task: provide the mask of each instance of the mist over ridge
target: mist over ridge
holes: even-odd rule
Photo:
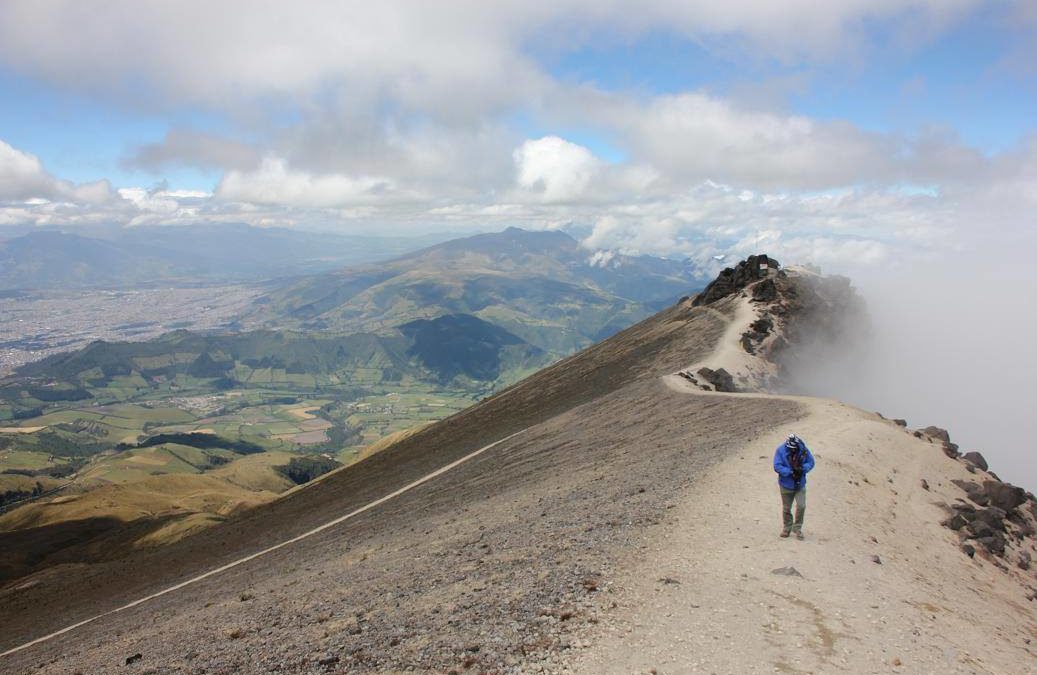
[[[865,314],[850,318],[850,330],[838,345],[805,345],[805,357],[793,371],[789,386],[790,391],[839,399],[892,418],[904,418],[912,428],[934,425],[946,428],[962,451],[980,450],[1002,478],[1030,489],[1037,489],[1037,457],[1030,443],[1034,398],[1032,378],[1037,372],[1033,343],[1037,321],[1034,314],[1033,281],[1022,258],[1001,263],[994,257],[960,254],[910,264],[847,272],[865,302]]]

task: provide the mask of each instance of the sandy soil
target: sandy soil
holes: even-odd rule
[[[598,649],[573,663],[574,671],[590,673],[685,672],[740,673],[912,672],[1013,673],[1037,672],[1037,654],[1031,641],[1037,638],[1037,611],[1027,597],[1022,572],[1005,573],[989,562],[960,553],[954,533],[938,525],[946,514],[937,504],[953,502],[962,493],[948,479],[970,477],[962,465],[947,458],[937,447],[876,416],[834,402],[810,401],[808,418],[776,428],[711,469],[652,538],[645,557],[625,565],[618,611],[609,619]],[[809,481],[805,541],[780,538],[780,503],[771,461],[775,447],[793,430],[807,440],[819,462]],[[792,566],[801,577],[773,573]],[[920,487],[924,477],[931,490]]]

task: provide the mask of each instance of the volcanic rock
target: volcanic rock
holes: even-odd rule
[[[714,386],[715,390],[719,392],[736,392],[737,390],[734,384],[733,376],[722,368],[715,370],[705,367],[697,370],[697,374]]]
[[[950,443],[950,438],[949,433],[944,429],[934,426],[929,426],[919,430],[923,433],[931,437],[942,441],[945,443]]]
[[[693,301],[693,306],[707,305],[737,292],[760,279],[766,278],[773,270],[777,271],[780,266],[777,261],[762,254],[750,256],[745,260],[740,262],[733,268],[725,268]]]
[[[983,488],[989,498],[991,505],[1008,512],[1026,502],[1026,492],[1021,488],[1007,483],[1003,483],[996,481],[984,481]]]
[[[969,451],[963,455],[963,459],[969,462],[978,468],[984,471],[988,470],[988,464],[982,454],[977,451]]]
[[[777,299],[778,295],[778,291],[777,287],[772,279],[766,279],[752,287],[752,300],[758,302],[771,302]]]
[[[969,522],[965,529],[969,532],[971,538],[980,539],[991,536],[995,533],[994,529],[986,522],[979,519]]]
[[[989,507],[976,512],[975,519],[985,523],[995,530],[1004,531],[1005,527],[1004,523],[1006,512],[998,507]]]
[[[972,481],[965,481],[958,479],[953,479],[951,482],[966,492],[970,500],[980,506],[987,506],[990,502],[989,497],[985,490],[978,484]]]
[[[1003,556],[1005,549],[1005,538],[1000,532],[994,532],[987,536],[977,538],[976,542],[981,545],[989,552],[998,556]]]

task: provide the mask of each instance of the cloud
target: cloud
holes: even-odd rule
[[[46,171],[38,158],[33,155],[18,150],[0,139],[0,202],[6,201],[11,202],[34,200],[57,200],[96,204],[108,201],[113,195],[110,184],[105,180],[96,181],[77,185],[66,181],[59,180]]]
[[[392,180],[384,177],[331,174],[316,175],[303,171],[291,169],[283,159],[269,157],[264,159],[258,169],[249,172],[233,170],[224,175],[216,190],[216,195],[220,200],[252,203],[322,208],[374,203],[400,196]]]
[[[232,169],[245,170],[255,168],[260,158],[260,152],[250,145],[208,134],[190,130],[175,129],[169,131],[160,142],[144,144],[135,148],[123,160],[123,165],[132,168],[139,168],[157,173],[169,167],[183,166],[207,169]]]
[[[477,120],[490,113],[530,102],[550,88],[550,79],[530,54],[536,50],[636,40],[655,31],[672,33],[696,42],[749,52],[751,59],[775,57],[788,61],[838,59],[857,53],[873,40],[877,25],[904,32],[915,45],[962,19],[980,0],[842,0],[838,2],[735,0],[720,5],[704,0],[649,0],[635,4],[610,0],[559,0],[550,4],[508,1],[475,4],[462,0],[422,3],[394,0],[378,2],[309,2],[304,12],[289,3],[269,3],[259,12],[249,0],[230,0],[216,4],[187,0],[173,4],[155,1],[83,5],[75,0],[10,0],[0,5],[0,61],[23,73],[95,95],[110,95],[146,108],[197,103],[243,115],[259,114],[258,102],[286,96],[308,105],[334,91],[346,91],[359,109],[392,101],[395,107],[419,111],[438,120]]]
[[[585,147],[570,142],[556,136],[549,136],[538,139],[526,141],[513,152],[517,171],[516,182],[521,191],[545,203],[570,202],[578,199],[584,192],[601,167],[602,162]]]
[[[21,152],[0,140],[0,200],[25,200],[33,198],[50,197],[57,193],[57,183],[54,178],[44,171],[42,164],[35,156]]]

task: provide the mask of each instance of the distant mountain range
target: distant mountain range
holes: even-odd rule
[[[254,312],[243,318],[243,323],[270,328],[340,332],[386,332],[411,321],[465,314],[495,325],[558,357],[611,335],[701,287],[688,263],[649,256],[628,256],[609,251],[589,251],[567,234],[556,231],[528,231],[509,227],[506,231],[452,240],[386,262],[304,277],[259,299]]]
[[[45,229],[17,230],[0,237],[0,289],[97,288],[120,288],[145,285],[156,282],[205,282],[266,279],[307,274],[386,259],[443,240],[446,235],[417,237],[381,237],[309,232],[278,228],[262,228],[241,224],[199,224],[186,226],[155,226],[128,228],[103,228],[73,232]]]

